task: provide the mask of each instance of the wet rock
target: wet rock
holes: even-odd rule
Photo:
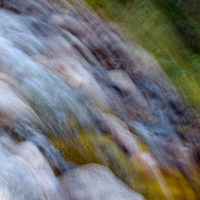
[[[145,199],[142,196],[128,188],[125,184],[116,178],[109,169],[100,165],[91,164],[89,165],[85,165],[81,167],[76,168],[63,175],[60,179],[60,183],[64,193],[66,199],[80,200],[117,200],[115,199],[124,200],[141,200]]]
[[[148,110],[148,104],[145,99],[144,97],[137,87],[130,78],[128,74],[125,72],[121,70],[110,70],[109,72],[109,76],[114,85],[118,86],[121,90],[131,95],[132,100],[133,100],[136,105],[134,106],[139,106],[143,109]]]
[[[109,107],[106,99],[106,95],[104,94],[103,90],[95,79],[89,71],[85,69],[84,64],[85,63],[82,64],[80,60],[77,56],[67,57],[65,54],[65,59],[53,59],[42,57],[35,58],[36,60],[45,66],[51,69],[52,70],[61,77],[70,85],[75,88],[81,89],[85,94],[89,96],[92,100],[99,105],[104,108],[108,108]]]
[[[11,200],[11,196],[9,192],[9,190],[8,192],[5,188],[5,190],[1,190],[0,193],[0,199],[3,200]]]
[[[61,194],[59,193],[59,189],[57,180],[51,168],[46,160],[38,149],[33,143],[29,142],[23,142],[18,144],[15,148],[15,153],[24,160],[35,173],[35,175],[37,182],[43,193],[46,199],[47,200],[54,200],[59,199]]]
[[[82,134],[77,137],[56,138],[58,139],[51,142],[56,146],[57,150],[58,149],[62,152],[63,156],[68,160],[72,161],[77,164],[80,165],[91,163],[97,163],[106,166],[111,169],[113,173],[131,187],[133,187],[135,183],[135,178],[136,173],[133,167],[132,161],[130,159],[116,143],[110,136],[102,135],[92,135],[94,134],[88,135]]]
[[[4,134],[0,136],[0,143],[1,145],[7,147],[5,148],[11,151],[13,151],[13,147],[14,148],[16,144],[14,140],[6,134]]]
[[[39,123],[39,119],[32,109],[28,106],[28,104],[17,95],[6,82],[1,80],[0,81],[0,97],[1,95],[0,102],[0,125],[3,126],[11,126],[17,121],[23,120],[24,119],[29,119],[37,123]]]
[[[51,20],[53,24],[56,24],[63,28],[64,30],[68,31],[73,35],[79,39],[95,56],[99,62],[103,65],[109,66],[109,64],[113,65],[114,64],[113,59],[113,57],[111,53],[104,43],[100,41],[98,36],[93,29],[95,27],[91,27],[90,28],[89,23],[85,23],[83,19],[78,15],[77,17],[73,17],[68,15],[65,15],[61,17],[57,15],[54,15]]]
[[[136,73],[140,73],[146,76],[151,79],[160,78],[158,79],[164,81],[165,78],[166,80],[166,76],[162,69],[152,55],[149,53],[143,48],[137,44],[136,43],[132,43],[128,45],[127,46],[127,50],[129,50],[129,53],[132,53],[132,58],[134,62],[134,68],[130,69],[132,70]]]
[[[16,156],[12,155],[9,151],[6,150],[6,148],[0,145],[0,195],[1,199],[6,200],[44,200],[44,197],[41,192],[40,189],[37,184],[33,171],[24,163],[22,159],[20,159]]]
[[[169,102],[173,102],[176,105],[183,105],[182,99],[181,98],[177,91],[170,82],[170,81],[159,64],[153,56],[140,46],[138,44],[134,43],[130,43],[127,47],[126,51],[129,56],[132,60],[131,62],[133,63],[132,67],[127,67],[127,71],[132,77],[132,81],[134,76],[135,77],[142,78],[143,81],[138,81],[140,85],[140,86],[145,87],[146,92],[148,93],[152,93],[156,94],[157,98],[158,98],[164,102],[165,106],[169,104]],[[147,80],[147,82],[144,81]]]
[[[167,105],[169,101],[178,103],[182,105],[181,99],[174,87],[171,85],[169,80],[160,66],[153,56],[147,52],[147,51],[137,44],[123,41],[116,32],[112,30],[112,28],[102,23],[96,27],[95,31],[99,39],[109,51],[112,56],[114,61],[114,66],[112,63],[108,66],[104,65],[104,67],[109,67],[106,69],[122,70],[126,72],[134,83],[136,83],[142,88],[145,83],[146,82],[142,80],[147,80],[147,86],[143,92],[148,93],[151,89],[153,87],[153,83],[155,83],[157,87],[157,94],[159,98],[163,100]],[[154,86],[154,93],[156,89]],[[108,59],[105,56],[104,59]]]
[[[43,13],[43,10],[41,6],[41,4],[42,2],[44,7],[45,4],[41,0],[39,5],[39,1],[25,0],[17,0],[19,1],[11,0],[2,0],[2,2],[0,3],[0,7],[1,6],[7,9],[12,10],[16,12],[19,12],[33,14],[33,13],[36,14],[36,13],[39,14]]]
[[[145,174],[149,177],[151,177],[155,176],[155,171],[158,171],[159,165],[157,161],[151,153],[147,152],[141,152],[134,156],[132,156],[131,160],[132,160],[134,165]]]
[[[110,114],[102,113],[101,115],[104,123],[109,131],[110,133],[111,131],[112,136],[120,146],[121,146],[127,151],[129,155],[134,155],[140,152],[139,146],[136,140],[133,135],[128,129],[127,125],[119,119],[116,117]]]
[[[63,59],[67,56],[67,57],[71,57],[73,58],[74,56],[77,57],[77,53],[73,46],[72,47],[71,43],[66,40],[61,36],[52,36],[48,41],[46,44],[46,48],[48,49],[48,54],[50,58],[54,58]],[[81,59],[80,57],[79,60]]]
[[[181,113],[178,104],[179,98],[177,93],[168,81],[157,62],[143,49],[135,44],[128,46],[110,26],[95,15],[79,8],[80,4],[74,9],[66,3],[67,10],[56,7],[51,0],[3,0],[0,12],[0,71],[8,74],[7,78],[0,75],[0,126],[11,126],[16,122],[27,118],[34,122],[38,114],[48,130],[44,131],[52,140],[56,140],[67,160],[73,161],[77,164],[82,164],[95,162],[103,164],[111,168],[116,175],[133,188],[136,175],[131,161],[133,157],[138,165],[143,167],[145,175],[152,174],[159,177],[161,185],[165,186],[159,173],[156,160],[150,153],[141,153],[136,140],[125,124],[114,116],[105,114],[102,120],[112,137],[99,134],[100,130],[91,114],[90,103],[80,91],[81,90],[97,104],[104,107],[110,96],[110,105],[114,105],[114,111],[131,127],[133,121],[140,122],[147,130],[136,133],[150,145],[155,154],[163,159],[165,154],[169,154],[174,160],[178,160],[181,165],[186,165],[185,161],[188,156],[181,157],[181,153],[188,154],[188,150],[178,151],[173,155],[162,146],[169,146],[168,134],[177,136],[174,125],[170,121],[173,116],[176,120],[177,113]],[[56,179],[51,169],[39,150],[31,143],[24,143],[17,145],[4,138],[0,138],[0,143],[10,151],[15,151],[14,161],[5,160],[13,165],[21,166],[13,173],[17,178],[19,173],[23,172],[22,177],[29,176],[30,180],[19,182],[19,177],[16,182],[14,177],[14,186],[18,184],[26,190],[29,185],[31,192],[37,191],[41,198],[56,199],[61,196],[57,196],[58,187]],[[92,199],[125,199],[134,199],[133,192],[126,188],[124,193],[121,188],[108,179],[104,181],[96,178],[99,183],[94,182],[97,175],[90,175],[90,170],[83,173],[88,181],[80,190],[71,175],[70,181],[75,185],[67,185],[66,196],[80,195],[73,198],[80,199],[83,194]],[[12,188],[8,190],[10,176],[5,178],[7,186],[0,191],[1,198],[12,198]],[[29,134],[32,130],[36,134],[35,126],[28,127],[21,125],[19,129]],[[152,119],[147,118],[142,111],[150,109],[153,114]],[[35,63],[32,55],[41,55],[42,59]],[[42,150],[50,153],[47,142]],[[126,150],[127,154],[132,155],[131,160],[118,146]],[[10,75],[18,84],[9,81]],[[122,91],[113,92],[114,87]],[[75,192],[71,189],[73,186],[78,188]],[[109,76],[107,81],[107,71],[111,70]],[[83,180],[82,173],[79,180],[79,183]],[[33,199],[40,199],[33,194]],[[145,184],[142,179],[141,188]],[[23,192],[20,188],[18,195]],[[31,180],[37,186],[32,185]],[[93,189],[97,184],[97,190]],[[149,188],[149,193],[153,192]],[[126,194],[131,196],[126,198]]]
[[[81,55],[79,56],[81,56],[88,62],[94,64],[92,65],[100,66],[100,64],[97,60],[94,54],[92,54],[92,53],[87,47],[87,46],[82,43],[79,39],[69,32],[65,31],[64,32],[64,37],[68,40]]]

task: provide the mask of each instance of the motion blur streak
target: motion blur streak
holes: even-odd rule
[[[171,84],[155,59],[136,43],[124,41],[112,26],[97,16],[94,11],[90,10],[85,2],[78,1],[28,0],[1,0],[0,5],[0,152],[0,200],[137,200],[147,199],[152,200],[191,200],[200,198],[198,191],[200,187],[199,178],[199,133],[197,120],[186,107],[182,98]]]

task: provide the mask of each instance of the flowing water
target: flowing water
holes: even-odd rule
[[[0,195],[1,199],[27,199],[68,199],[61,194],[59,183],[59,177],[80,165],[91,163],[96,163],[104,165],[111,169],[113,173],[131,188],[141,194],[147,199],[174,199],[186,200],[199,199],[198,191],[199,187],[199,168],[198,164],[199,154],[198,124],[193,116],[189,113],[182,99],[173,87],[157,63],[146,51],[136,44],[123,41],[110,25],[98,17],[81,2],[69,3],[65,1],[37,0],[1,0],[0,5],[0,123],[0,170]]]

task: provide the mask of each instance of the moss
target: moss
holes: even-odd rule
[[[133,158],[130,158],[126,155],[121,150],[112,140],[109,136],[101,135],[87,135],[83,133],[77,136],[72,137],[52,139],[52,141],[57,148],[63,153],[65,159],[73,162],[79,165],[90,163],[96,163],[104,165],[108,167],[112,170],[114,174],[126,183],[132,188],[145,196],[148,200],[164,200],[168,199],[165,191],[169,192],[170,199],[179,200],[191,200],[195,199],[195,195],[193,191],[188,182],[181,173],[174,169],[172,171],[170,174],[166,174],[166,172],[159,173],[155,176],[156,175],[148,175],[144,169],[144,167],[138,163],[133,162]],[[140,145],[143,151],[149,151],[147,146],[144,143],[140,142]],[[164,183],[163,187],[161,183]]]
[[[132,172],[132,167],[131,163],[127,157],[113,141],[107,136],[101,136],[95,135],[97,136],[82,134],[79,135],[74,137],[63,138],[61,139],[52,140],[56,147],[63,152],[65,159],[73,162],[79,165],[85,164],[88,163],[95,163],[102,164],[109,167],[109,168],[113,170],[115,174],[126,182],[130,182],[129,178],[129,171],[132,175],[131,170]]]

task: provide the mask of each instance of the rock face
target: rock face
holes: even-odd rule
[[[145,106],[147,107],[148,106],[146,102],[145,101],[144,97],[141,94],[139,90],[138,92],[137,86],[135,86],[133,82],[130,78],[127,73],[121,70],[110,70],[109,73],[110,78],[113,83],[114,84],[122,90],[123,90],[130,93],[133,97],[138,98],[138,104],[139,102],[141,103]]]
[[[140,152],[139,146],[136,140],[133,135],[128,129],[128,128],[125,123],[124,123],[119,119],[110,114],[102,113],[101,116],[106,127],[111,134],[115,141],[126,150],[129,155],[134,155]]]
[[[188,121],[186,112],[182,110],[182,100],[165,76],[159,65],[147,52],[136,45],[129,45],[124,42],[111,26],[97,16],[92,11],[75,4],[69,5],[66,0],[0,0],[0,135],[2,131],[18,139],[18,143],[1,136],[0,142],[7,150],[0,148],[0,199],[33,200],[53,200],[62,199],[59,184],[53,169],[58,173],[67,172],[59,179],[66,200],[140,200],[144,198],[133,191],[115,177],[107,168],[97,165],[88,165],[66,172],[65,162],[60,153],[68,151],[70,155],[66,160],[77,162],[76,164],[99,163],[109,166],[115,174],[130,186],[135,176],[132,163],[142,165],[146,174],[154,173],[157,178],[160,172],[151,169],[158,169],[158,163],[156,159],[165,164],[172,160],[173,166],[179,162],[179,166],[184,164],[189,157],[183,148],[187,140],[177,129]],[[141,151],[140,146],[133,134],[135,133],[147,143],[155,156]],[[47,140],[59,143],[60,152]],[[61,141],[63,142],[64,150],[60,147]],[[125,180],[131,176],[131,182]],[[47,161],[40,150],[46,155]],[[38,124],[38,120],[43,126]]]
[[[40,187],[39,188],[33,172],[29,167],[23,160],[7,151],[3,145],[0,145],[0,199],[3,200],[44,200],[44,197],[41,192]]]
[[[108,104],[106,100],[106,96],[104,92],[98,83],[87,69],[85,69],[84,65],[87,66],[87,63],[80,60],[80,58],[75,54],[71,55],[68,55],[70,56],[65,55],[65,59],[62,60],[58,59],[51,59],[42,57],[38,58],[34,58],[36,61],[52,70],[53,72],[59,76],[64,80],[71,86],[74,88],[80,89],[98,105],[101,107],[107,107],[108,109]]]
[[[41,189],[42,192],[46,198],[46,200],[58,200],[59,198],[59,188],[57,180],[51,168],[46,160],[43,156],[42,154],[34,144],[30,142],[24,142],[17,145],[16,145],[15,149],[15,153],[26,162],[29,167],[34,171],[38,185]]]
[[[0,125],[3,126],[11,126],[17,121],[19,121],[25,119],[29,119],[37,123],[39,122],[39,118],[37,116],[28,104],[19,97],[11,88],[8,83],[5,82],[5,76],[4,78],[1,72],[0,89],[0,97],[1,95],[0,102]],[[7,80],[9,80],[9,77],[7,77]]]
[[[175,143],[180,139],[177,132],[176,126],[181,126],[188,122],[187,113],[182,110],[183,105],[182,100],[175,89],[171,85],[157,62],[143,49],[137,45],[124,42],[111,26],[101,19],[93,12],[80,4],[70,5],[64,0],[57,4],[52,0],[21,0],[17,1],[11,0],[5,0],[0,3],[0,53],[0,71],[14,79],[18,85],[17,89],[20,95],[13,93],[12,88],[8,87],[0,89],[2,96],[0,103],[0,125],[9,125],[23,118],[36,118],[31,108],[41,120],[44,126],[52,135],[79,132],[78,126],[86,132],[101,132],[97,126],[93,116],[94,112],[101,110],[113,111],[127,126],[131,132],[135,132],[150,145],[159,151],[153,150],[157,157],[167,159],[165,154],[159,152],[169,152],[169,149],[165,150],[158,140],[162,140],[166,147],[170,146],[167,140],[170,134],[170,143]],[[136,121],[149,131],[151,136],[145,135],[143,130],[135,127]],[[125,144],[125,139],[119,136],[119,132],[114,131],[117,135],[119,141]],[[77,123],[71,123],[72,119]],[[75,128],[72,124],[78,124]],[[22,100],[21,96],[27,101]],[[128,147],[133,152],[132,148]]]
[[[144,198],[140,195],[130,189],[123,183],[112,174],[112,172],[105,167],[99,165],[93,164],[89,164],[84,166],[73,169],[63,176],[61,177],[60,182],[66,200],[117,200],[115,199],[122,200],[144,200]]]
[[[26,141],[18,143],[5,135],[0,137],[0,182],[0,194],[1,200],[23,200],[27,199],[34,200],[62,200],[62,195],[60,191],[59,183],[55,175],[48,162],[44,157],[37,147],[33,143]]]
[[[5,135],[0,137],[0,199],[3,200],[72,200],[113,200],[117,199],[121,200],[143,200],[144,198],[140,195],[127,187],[124,183],[114,176],[109,169],[101,165],[93,164],[84,165],[80,167],[74,168],[61,175],[59,179],[55,176],[48,162],[39,150],[33,143],[26,141],[18,143]]]

